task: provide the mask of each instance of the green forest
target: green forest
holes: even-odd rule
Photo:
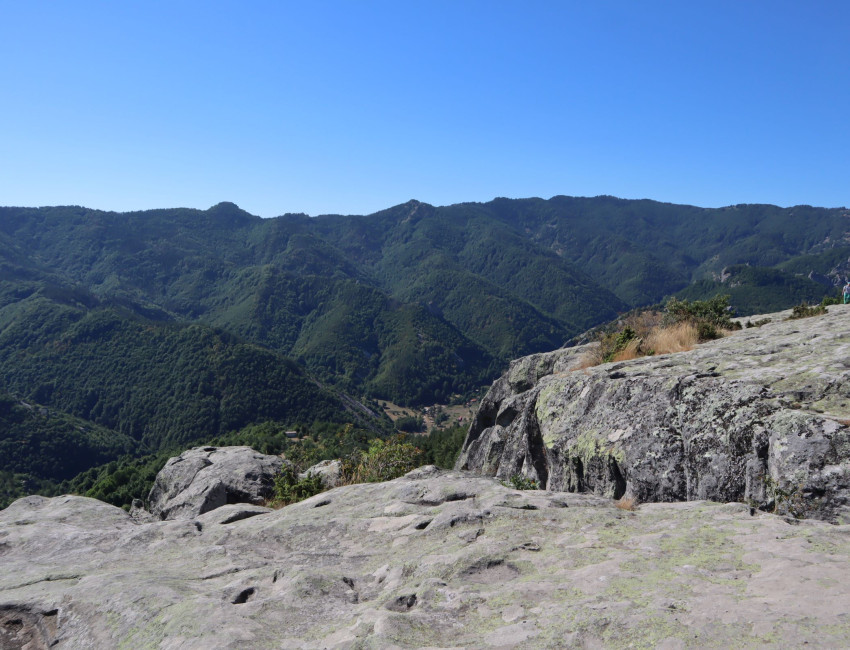
[[[166,457],[195,444],[246,444],[306,461],[347,454],[396,431],[377,400],[413,407],[457,401],[491,383],[515,357],[553,349],[624,312],[668,299],[703,300],[726,294],[738,315],[765,313],[832,296],[850,274],[847,209],[742,205],[716,209],[604,197],[560,198],[505,200],[438,207],[413,201],[365,216],[288,214],[264,220],[225,202],[206,210],[174,209],[115,214],[77,206],[0,209],[0,508],[20,494],[72,490],[124,505],[141,496]],[[462,436],[460,430],[415,438],[432,461],[447,465]],[[289,429],[303,433],[295,444],[283,434]]]

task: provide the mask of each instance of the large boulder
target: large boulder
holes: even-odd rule
[[[259,453],[249,447],[238,446],[234,447],[196,447],[170,459],[157,476],[148,498],[148,508],[152,514],[161,519],[191,519],[227,504],[244,503],[259,505],[272,496],[274,488],[273,478],[282,468],[285,461],[279,457]]]
[[[619,509],[609,500],[595,495],[512,490],[494,479],[430,467],[390,482],[344,486],[275,511],[244,504],[226,505],[188,521],[137,522],[121,509],[85,497],[24,497],[0,513],[0,647],[71,648],[169,648],[214,650],[220,648],[526,648],[847,647],[850,639],[847,605],[850,600],[850,527],[805,520],[797,524],[735,504],[696,502],[645,505],[633,513]]]
[[[584,346],[517,359],[485,396],[471,425],[457,467],[506,479],[516,473],[537,480],[550,490],[587,491],[610,497],[630,496],[642,502],[692,500],[740,501],[767,509],[836,522],[850,521],[850,306],[835,305],[827,315],[790,321],[775,317],[763,327],[743,329],[723,339],[699,345],[694,350],[580,369]]]

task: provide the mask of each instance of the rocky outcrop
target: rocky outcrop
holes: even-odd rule
[[[645,503],[704,499],[745,502],[767,509],[836,522],[850,521],[850,306],[831,306],[827,315],[788,322],[775,317],[763,327],[743,329],[721,340],[702,344],[692,351],[578,369],[584,346],[518,359],[490,389],[470,427],[457,467],[505,479],[516,473],[538,480],[550,490],[589,492],[616,498],[626,495]]]
[[[338,459],[321,461],[298,475],[300,480],[313,476],[321,476],[322,484],[328,489],[339,486],[342,481],[343,463]]]
[[[227,504],[240,503],[261,504],[273,494],[273,478],[283,468],[284,461],[280,457],[261,454],[248,447],[199,447],[187,451],[169,460],[157,476],[148,499],[148,508],[153,515],[162,519],[191,519]]]
[[[793,524],[743,505],[697,502],[643,505],[637,512],[621,511],[609,500],[594,495],[511,490],[494,479],[429,467],[387,483],[344,486],[276,511],[247,504],[225,505],[189,520],[137,522],[122,510],[86,497],[25,497],[0,512],[0,647],[217,649],[229,648],[614,647],[846,647],[850,639],[846,605],[850,600],[850,528],[810,520]]]

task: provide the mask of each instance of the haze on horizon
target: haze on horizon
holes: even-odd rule
[[[201,2],[121,4],[86,1],[71,3],[4,3],[1,55],[3,154],[0,158],[0,204],[27,206],[70,204],[119,211],[172,207],[206,208],[226,199],[264,218],[288,212],[366,214],[414,199],[437,205],[506,198],[610,195],[712,207],[744,203],[837,207],[849,205],[850,69],[844,31],[850,22],[850,5],[835,0],[806,5],[789,1],[689,3],[642,2],[385,2]]]

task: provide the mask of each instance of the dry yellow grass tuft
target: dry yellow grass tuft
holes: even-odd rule
[[[570,369],[571,372],[582,370],[587,374],[587,369],[602,364],[602,358],[601,351],[598,345],[586,351],[577,361],[577,364]]]
[[[615,502],[615,506],[619,509],[627,511],[633,511],[637,510],[639,505],[637,500],[632,497],[623,496],[623,497],[616,501]]]
[[[630,315],[617,322],[618,330],[610,330],[599,332],[597,345],[590,347],[579,359],[571,371],[583,370],[587,374],[589,368],[608,362],[620,362],[655,355],[690,351],[701,341],[727,336],[738,330],[724,330],[712,324],[691,318],[671,324],[669,316],[657,311],[648,311]]]
[[[692,323],[684,322],[665,327],[661,326],[659,320],[650,318],[651,314],[640,322],[632,321],[638,328],[638,337],[631,340],[624,348],[613,355],[608,360],[612,362],[619,362],[639,358],[644,356],[688,351],[693,349],[698,342],[698,330]],[[605,362],[604,347],[600,344],[588,350],[571,370],[585,370]]]
[[[644,355],[641,352],[641,347],[642,339],[638,338],[630,341],[623,350],[616,353],[610,360],[614,362],[632,360]]]
[[[651,350],[656,354],[662,354],[687,351],[692,350],[698,341],[698,332],[696,327],[692,323],[684,322],[667,327],[656,329],[650,332],[646,340],[645,348]]]

